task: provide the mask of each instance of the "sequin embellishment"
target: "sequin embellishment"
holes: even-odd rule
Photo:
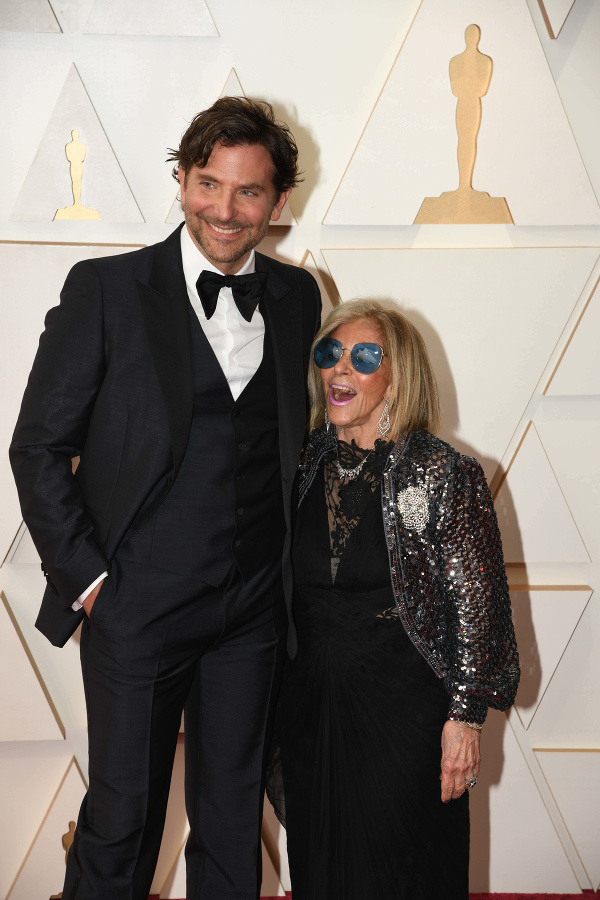
[[[396,505],[401,515],[405,527],[417,531],[419,534],[423,532],[430,518],[429,514],[428,495],[426,490],[421,486],[409,486],[397,494]]]

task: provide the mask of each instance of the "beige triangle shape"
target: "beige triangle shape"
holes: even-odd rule
[[[72,65],[32,164],[11,215],[12,221],[53,221],[57,210],[67,208],[74,203],[70,167],[65,148],[73,140],[72,131],[77,130],[86,153],[83,165],[81,204],[88,209],[96,210],[100,219],[105,222],[138,223],[144,220],[85,88],[74,65]],[[55,227],[60,228],[61,222],[55,222]]]
[[[232,68],[224,87],[219,97],[234,97],[245,96],[241,83],[234,67]]]
[[[538,0],[542,15],[550,36],[553,40],[557,38],[574,4],[575,0]]]
[[[3,0],[0,4],[0,31],[15,32],[46,33],[60,33],[62,30],[57,20],[53,10],[48,0]]]
[[[234,96],[239,97],[246,96],[241,83],[234,68],[232,68],[219,97],[229,97]],[[270,227],[277,227],[294,226],[298,224],[288,198],[279,220]],[[166,220],[167,224],[178,224],[184,221],[184,216],[180,204],[179,191],[173,202]]]
[[[534,226],[600,224],[600,209],[525,0],[461,0],[460,7],[445,0],[423,0],[322,222],[328,225],[399,226],[412,225],[425,197],[438,197],[458,188],[456,103],[449,77],[449,61],[465,50],[465,28],[474,23],[481,28],[480,52],[493,60],[492,81],[482,101],[483,116],[477,139],[477,153],[472,184],[476,192],[507,200],[515,225]]]
[[[491,891],[490,900],[496,895],[540,893],[577,893],[580,888],[544,801],[513,731],[502,713],[490,710],[485,724],[482,742],[482,762],[477,787],[469,796],[472,823],[471,842],[470,891],[487,894]],[[522,859],[525,852],[527,861],[525,866],[507,864],[507,860]],[[524,847],[524,835],[536,835]]]
[[[65,864],[65,853],[62,843],[62,838],[69,830],[69,823],[76,821],[80,805],[86,788],[81,772],[73,758],[57,790],[51,805],[42,822],[30,849],[8,893],[6,900],[33,900],[33,898],[46,898],[52,893],[59,893],[64,882]]]
[[[266,898],[281,897],[285,897],[286,893],[282,885],[274,866],[263,839],[261,846],[262,856],[262,880],[260,896]]]
[[[84,28],[95,0],[50,0],[54,5],[56,15],[63,32],[81,34]]]
[[[571,837],[592,884],[596,890],[600,887],[600,855],[598,851],[600,836],[600,805],[597,800],[600,795],[600,749],[537,749],[535,753],[547,782]]]
[[[317,267],[313,254],[307,250],[300,264],[301,267],[307,269],[313,276],[317,282],[321,296],[322,302],[322,321],[325,321],[330,311],[341,303],[341,301],[334,282],[327,268],[325,272]]]
[[[184,853],[186,840],[189,833],[189,827],[176,858],[173,863],[166,879],[158,895],[161,900],[169,900],[174,897],[177,900],[186,896],[186,866]],[[153,884],[153,890],[157,890]]]
[[[600,334],[600,292],[597,281],[581,315],[578,320],[566,346],[544,392],[548,396],[600,396],[600,365],[598,357],[598,338]]]
[[[205,37],[218,37],[219,34],[207,4],[202,0],[126,0],[96,0],[85,27],[85,33],[121,35],[119,34]]]
[[[40,557],[34,545],[29,531],[23,522],[10,548],[6,558],[9,563],[16,565],[31,565],[40,566]]]
[[[70,755],[66,750],[57,757],[55,744],[24,744],[14,748],[5,748],[8,752],[3,753],[0,769],[0,792],[1,804],[0,827],[0,897],[5,898],[18,873],[38,831],[39,826],[51,803],[57,788],[64,776]],[[47,890],[42,896],[43,900],[47,900],[52,890]]]
[[[580,533],[594,558],[597,554],[599,532],[598,527],[598,510],[600,506],[600,455],[596,449],[600,444],[600,420],[592,414],[588,418],[574,419],[566,426],[565,421],[548,419],[538,423],[537,427],[548,457],[551,462]],[[582,460],[582,465],[574,465],[574,460]]]
[[[496,495],[495,502],[502,538],[505,560],[508,564],[521,563],[557,562],[568,563],[589,563],[589,556],[551,466],[535,427],[530,423]]]
[[[0,685],[4,686],[0,694],[0,741],[26,741],[65,740],[65,731],[55,707],[4,593],[0,592]]]
[[[533,589],[526,591],[511,591],[513,614],[521,667],[521,680],[515,704],[523,726],[528,729],[583,613],[591,595],[591,589]]]

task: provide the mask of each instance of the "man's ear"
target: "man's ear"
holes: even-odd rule
[[[288,198],[291,193],[291,189],[290,189],[281,193],[276,203],[271,212],[270,217],[270,221],[277,221],[280,217],[286,202]]]
[[[185,171],[182,166],[179,166],[177,175],[180,185],[180,192],[181,202],[184,203],[185,189]]]

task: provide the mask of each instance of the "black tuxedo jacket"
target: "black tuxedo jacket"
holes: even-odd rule
[[[68,275],[59,304],[48,313],[9,452],[24,517],[42,561],[48,582],[36,626],[57,646],[63,646],[85,614],[72,611],[71,604],[106,569],[129,528],[140,524],[140,512],[149,517],[167,494],[184,457],[190,428],[194,393],[189,301],[182,268],[179,228],[163,242],[131,253],[78,263]],[[289,610],[292,592],[290,550],[293,486],[306,423],[306,375],[311,342],[320,321],[320,296],[315,280],[305,270],[284,264],[256,253],[256,270],[269,273],[261,310],[272,335],[277,381],[282,485],[287,532],[283,561],[284,587]],[[145,500],[161,481],[165,485],[150,509]],[[71,459],[80,455],[80,463],[73,477]],[[295,649],[295,632],[290,632],[290,651]]]

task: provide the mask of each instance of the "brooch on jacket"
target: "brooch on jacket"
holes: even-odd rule
[[[429,513],[428,495],[426,490],[421,486],[410,486],[399,492],[396,498],[396,505],[401,515],[404,527],[417,531],[419,534],[423,532],[430,518]]]

